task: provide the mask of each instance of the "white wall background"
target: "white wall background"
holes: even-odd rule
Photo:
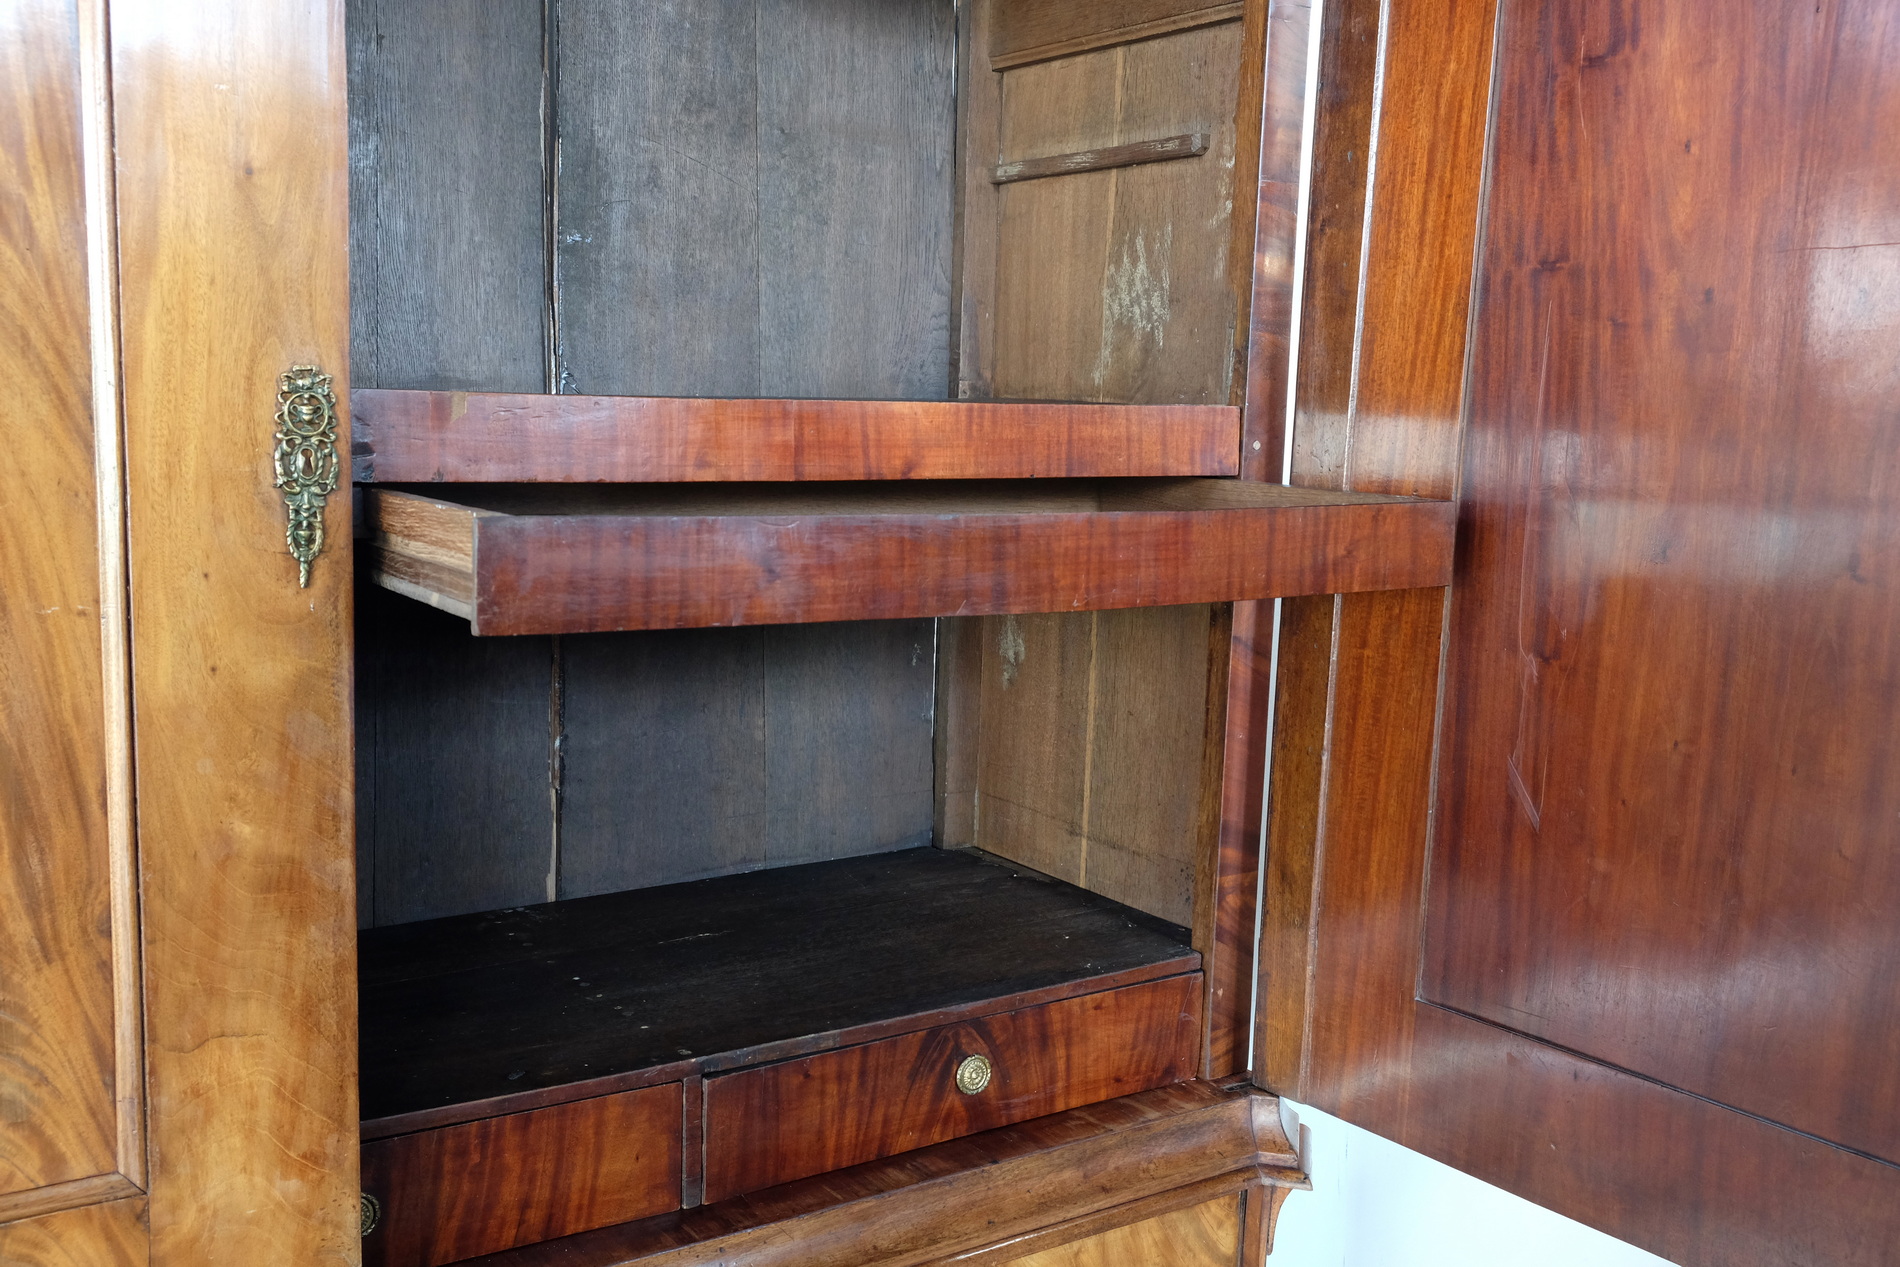
[[[1666,1261],[1315,1109],[1288,1104],[1306,1134],[1305,1155],[1314,1191],[1291,1193],[1283,1207],[1269,1267],[1663,1267]]]

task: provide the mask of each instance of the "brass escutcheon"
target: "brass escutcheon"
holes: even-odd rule
[[[973,1095],[981,1092],[989,1086],[992,1076],[992,1063],[982,1054],[972,1054],[965,1057],[956,1067],[955,1080],[958,1090],[963,1093]]]
[[[365,1237],[375,1230],[380,1221],[381,1211],[380,1201],[364,1191],[361,1195],[360,1220],[360,1236]]]

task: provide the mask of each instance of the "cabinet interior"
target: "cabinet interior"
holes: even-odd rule
[[[1202,406],[1232,404],[1236,315],[1252,258],[1231,248],[1240,5],[996,4],[925,0],[717,0],[677,6],[574,0],[486,5],[350,0],[352,387],[623,396],[1065,401]],[[357,589],[358,914],[365,965],[364,1055],[401,1047],[373,984],[403,954],[428,957],[484,920],[691,882],[782,887],[839,918],[829,887],[879,858],[935,846],[1017,878],[1072,915],[1121,909],[1125,928],[1174,928],[1169,972],[1190,971],[1210,932],[1230,607],[1219,605],[477,638],[462,619],[371,583],[363,550]],[[971,933],[918,920],[879,926],[915,959]],[[947,904],[943,918],[982,924],[981,908]],[[656,495],[593,485],[596,500]],[[503,501],[568,496],[546,484]],[[973,1007],[987,987],[971,978],[958,998]],[[982,929],[1008,946],[1029,927]],[[999,963],[990,994],[1015,990]]]

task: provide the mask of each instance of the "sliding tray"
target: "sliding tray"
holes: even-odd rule
[[[1040,402],[867,401],[579,396],[361,389],[352,393],[354,481],[359,484],[421,482],[608,482],[989,479],[1238,474],[1239,410],[1228,406],[1083,404]]]
[[[1182,479],[584,486],[463,485],[441,493],[371,487],[365,496],[377,583],[466,618],[476,634],[534,634],[1123,608],[1445,585],[1451,573],[1454,505],[1443,502],[1216,479]]]
[[[360,935],[364,1189],[377,1205],[379,1230],[364,1240],[365,1262],[376,1267],[422,1267],[737,1195],[1193,1077],[1199,1059],[1201,972],[1185,930],[1088,892],[971,852],[923,848],[372,930]]]

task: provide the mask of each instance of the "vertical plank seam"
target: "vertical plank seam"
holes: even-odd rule
[[[544,264],[543,328],[544,352],[544,391],[553,395],[564,390],[560,335],[559,218],[559,160],[558,77],[557,0],[542,0],[542,69],[541,102],[543,190],[542,203]]]
[[[129,625],[130,617],[124,443],[120,389],[116,185],[109,18],[104,0],[85,0],[78,7],[89,339],[98,563],[111,971],[112,978],[116,1152],[120,1173],[142,1190],[147,1176],[140,937]]]

